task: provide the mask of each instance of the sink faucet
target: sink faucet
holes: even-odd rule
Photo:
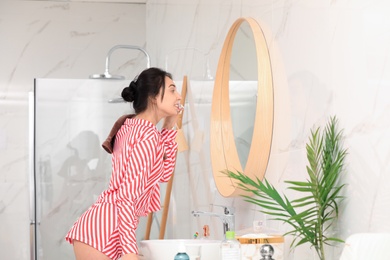
[[[213,213],[215,212],[196,211],[192,211],[193,216],[198,217],[202,215],[204,216],[217,217],[221,220],[223,224],[223,230],[225,235],[226,233],[226,231],[230,231],[230,230],[234,231],[235,219],[234,212],[234,208],[225,206],[219,206],[224,208],[224,212],[223,214]],[[218,206],[220,205],[216,205],[214,206]]]

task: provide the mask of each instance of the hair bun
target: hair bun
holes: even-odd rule
[[[133,81],[132,80],[129,86],[124,88],[122,91],[121,95],[124,100],[128,102],[133,102],[135,98],[137,90],[137,84]]]

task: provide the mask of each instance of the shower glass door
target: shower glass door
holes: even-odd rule
[[[63,79],[35,79],[33,123],[34,149],[31,193],[33,198],[31,207],[32,247],[34,252],[33,259],[74,259],[72,246],[65,241],[64,237],[77,218],[96,200],[99,195],[107,186],[111,172],[111,155],[107,154],[101,147],[113,124],[121,115],[133,112],[130,104],[122,102],[116,102],[120,96],[121,91],[128,83],[123,81]]]

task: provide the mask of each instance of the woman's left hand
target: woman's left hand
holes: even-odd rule
[[[185,107],[180,104],[178,104],[178,111],[176,115],[168,116],[164,119],[163,129],[164,128],[169,129],[173,129],[176,125],[177,124],[177,120],[182,113]]]

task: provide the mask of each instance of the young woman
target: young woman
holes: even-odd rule
[[[139,217],[160,209],[160,195],[159,182],[168,182],[173,172],[176,158],[177,146],[175,139],[177,133],[174,129],[176,122],[177,116],[182,110],[180,104],[181,96],[178,92],[170,74],[158,68],[149,68],[144,71],[122,91],[122,96],[125,101],[132,102],[135,111],[135,115],[120,118],[124,121],[116,123],[118,130],[114,126],[110,138],[109,147],[105,147],[106,151],[112,152],[112,173],[108,189],[103,192],[94,204],[79,218],[66,236],[66,240],[73,244],[76,260],[120,259],[124,260],[137,259],[138,251],[135,232],[139,221]],[[155,125],[163,118],[164,122],[160,132]]]

